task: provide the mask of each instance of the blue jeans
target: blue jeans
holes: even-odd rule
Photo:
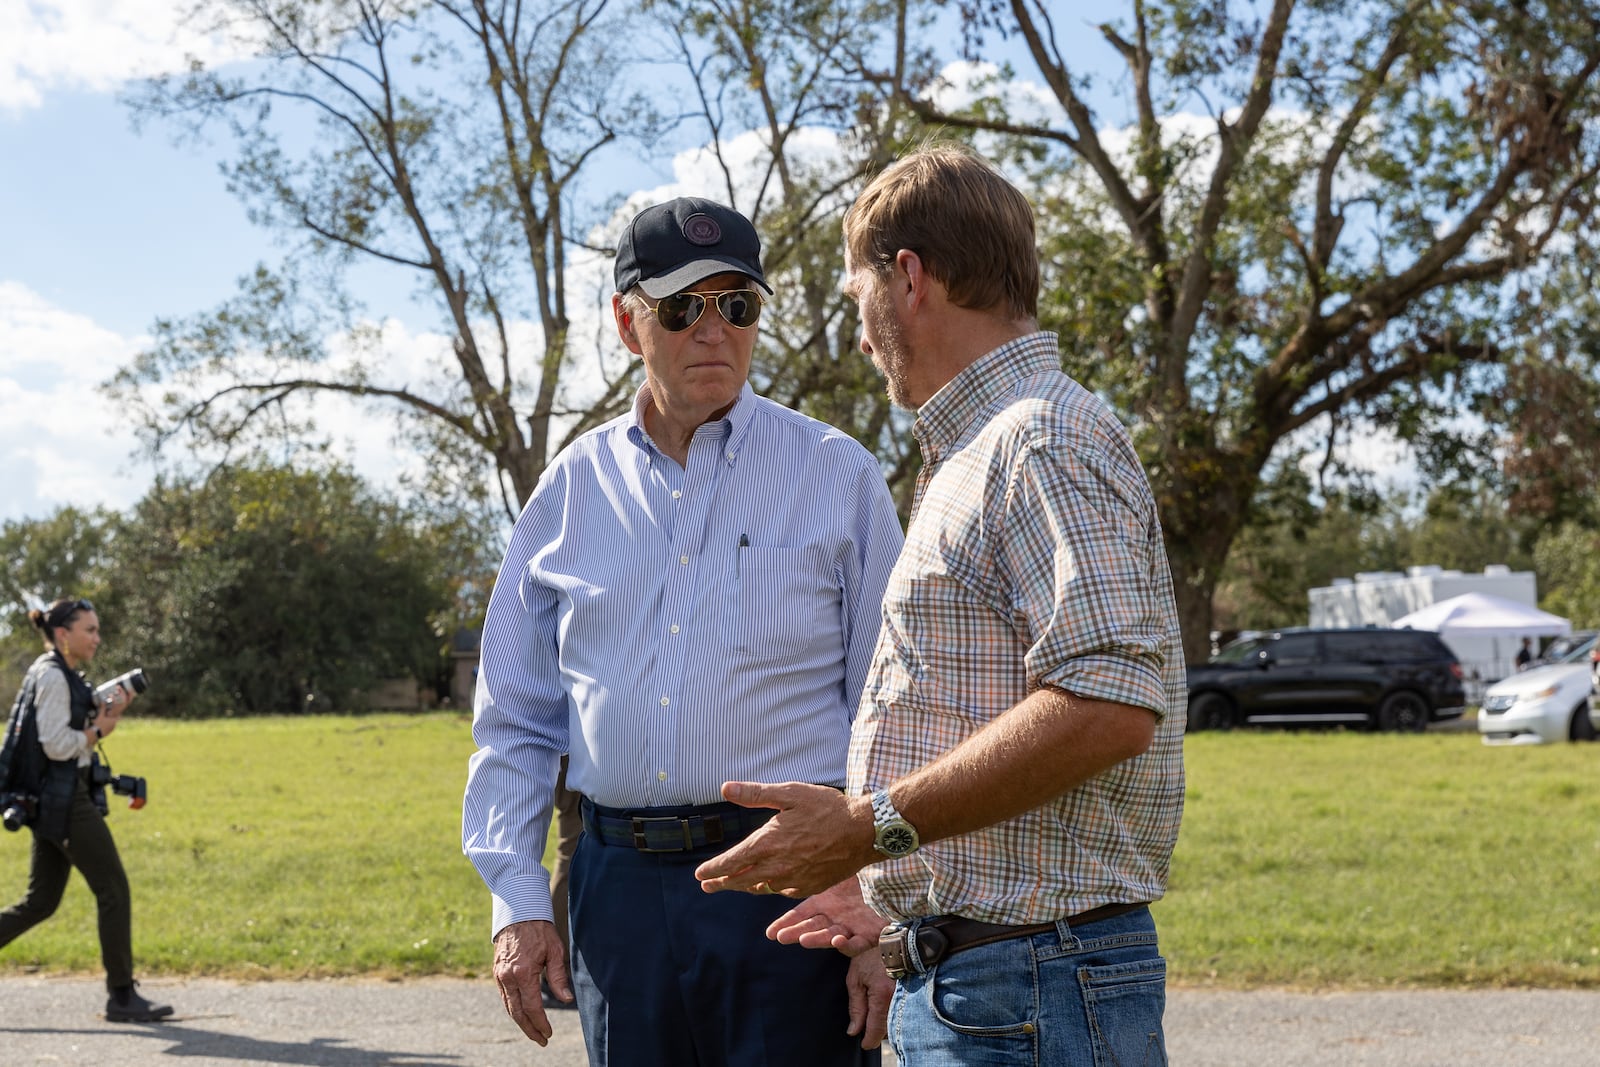
[[[1166,962],[1159,954],[1154,923],[1147,907],[1069,929],[1063,921],[1051,932],[978,946],[946,957],[924,974],[911,974],[899,980],[889,1014],[889,1039],[902,1067],[981,1067],[985,1065],[1039,1065],[1043,1067],[1164,1067],[1167,1063],[1162,1022],[1165,1000]]]

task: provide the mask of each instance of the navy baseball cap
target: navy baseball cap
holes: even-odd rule
[[[732,271],[747,275],[770,295],[773,291],[765,280],[760,261],[760,242],[752,223],[737,211],[703,198],[683,197],[642,210],[621,234],[614,269],[616,291],[625,294],[636,286],[653,299],[662,299],[712,276]]]

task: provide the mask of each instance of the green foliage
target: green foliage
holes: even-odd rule
[[[157,683],[144,697],[151,712],[181,715],[219,708],[236,713],[301,710],[312,704],[348,707],[381,678],[400,676],[432,682],[441,674],[442,620],[451,608],[452,568],[472,560],[450,550],[476,541],[470,528],[423,528],[399,505],[380,498],[343,469],[297,472],[258,465],[218,470],[206,481],[159,482],[134,511],[119,536],[117,597],[106,613],[121,620],[123,654],[138,658]]]
[[[1592,626],[1600,623],[1600,531],[1573,523],[1566,523],[1540,537],[1534,549],[1534,557],[1544,595],[1540,607],[1572,620],[1576,626]]]
[[[42,647],[17,601],[25,593],[51,599],[62,593],[88,596],[98,607],[105,639],[90,676],[107,676],[139,664],[154,683],[139,704],[144,714],[183,716],[305,710],[309,707],[359,707],[376,680],[403,676],[432,687],[442,680],[445,650],[456,628],[479,626],[498,561],[497,527],[486,513],[403,504],[374,492],[342,467],[299,471],[259,464],[216,470],[208,479],[160,480],[127,516],[65,509],[43,520],[8,523],[0,533],[0,549],[9,561],[10,630],[0,641],[5,680],[13,685]]]
[[[43,648],[41,635],[31,624],[26,613],[32,607],[41,607],[63,596],[86,597],[95,602],[104,595],[110,545],[111,514],[99,508],[89,512],[68,506],[41,520],[10,520],[0,527],[0,628],[0,684],[19,678]],[[115,630],[108,621],[105,628],[106,640],[115,640]]]
[[[1432,564],[1473,574],[1492,564],[1506,564],[1514,570],[1533,569],[1547,604],[1565,597],[1572,575],[1539,554],[1550,534],[1529,519],[1512,516],[1500,495],[1484,487],[1441,487],[1428,494],[1419,507],[1406,493],[1382,499],[1366,493],[1337,494],[1318,502],[1308,478],[1296,464],[1288,464],[1264,481],[1253,507],[1253,521],[1241,533],[1216,591],[1215,618],[1219,629],[1243,629],[1306,624],[1309,610],[1306,591],[1361,572],[1402,571],[1415,564]],[[1585,612],[1571,617],[1577,619],[1600,618]]]

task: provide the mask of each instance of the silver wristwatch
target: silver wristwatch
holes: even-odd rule
[[[872,803],[875,831],[874,849],[888,858],[897,858],[914,852],[920,845],[919,835],[914,827],[900,815],[890,798],[888,791],[884,789],[873,794]]]

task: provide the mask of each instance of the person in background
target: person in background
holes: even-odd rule
[[[74,867],[81,872],[97,901],[99,939],[109,994],[104,1017],[113,1022],[154,1022],[173,1014],[171,1006],[152,1002],[137,992],[131,941],[131,899],[129,883],[105,816],[91,798],[90,761],[99,741],[112,733],[136,695],[120,684],[100,703],[82,673],[101,643],[99,618],[89,600],[67,597],[28,615],[42,635],[46,650],[30,667],[14,704],[0,760],[0,783],[8,795],[38,798],[9,811],[29,814],[33,841],[29,881],[24,899],[0,913],[0,948],[55,913]]]
[[[1532,663],[1534,658],[1531,639],[1525,636],[1521,642],[1521,646],[1515,657],[1515,670],[1520,671],[1527,669]]]
[[[846,293],[860,305],[864,348],[886,379],[890,400],[917,413],[913,431],[924,455],[905,546],[886,589],[880,641],[854,731],[845,794],[777,778],[728,782],[725,798],[777,814],[743,842],[699,867],[706,888],[813,896],[773,925],[775,938],[829,946],[875,940],[897,985],[888,1023],[902,1067],[957,1064],[1164,1064],[1165,967],[1148,904],[1163,895],[1182,811],[1186,683],[1174,592],[1156,501],[1127,431],[1105,404],[1063,373],[1056,335],[1036,330],[1039,271],[1031,206],[1017,189],[968,149],[939,144],[915,152],[878,175],[845,215]],[[854,905],[856,872],[870,915]]]
[[[767,284],[754,225],[734,210],[702,198],[681,198],[640,211],[618,244],[612,312],[623,344],[642,359],[646,378],[629,413],[581,437],[551,462],[516,523],[487,611],[463,819],[463,846],[492,892],[496,976],[508,1013],[541,1046],[552,1032],[539,995],[541,976],[560,1000],[575,997],[593,1067],[785,1067],[876,1063],[891,984],[876,954],[813,953],[769,941],[764,930],[790,906],[781,896],[706,897],[693,869],[757,828],[766,816],[723,801],[718,792],[727,777],[772,776],[842,790],[850,729],[876,640],[883,587],[903,539],[877,460],[844,433],[755,395],[747,381]],[[582,797],[583,826],[570,875],[571,982],[541,865],[561,755],[570,788]]]

